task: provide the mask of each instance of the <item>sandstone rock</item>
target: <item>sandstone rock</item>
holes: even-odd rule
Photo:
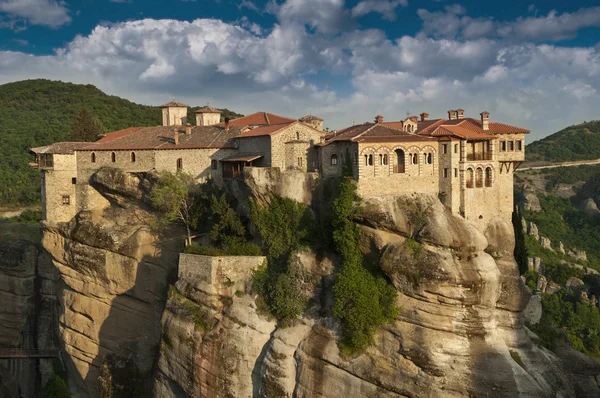
[[[542,246],[543,247],[549,250],[554,251],[554,249],[552,248],[550,239],[547,238],[543,236],[539,236],[539,241]]]
[[[547,286],[545,292],[545,293],[549,294],[553,294],[557,292],[561,289],[561,286],[558,284],[552,281],[550,281]]]
[[[538,294],[532,296],[524,311],[524,316],[527,322],[533,325],[537,324],[540,320],[542,315],[542,309],[541,296]]]
[[[567,281],[565,287],[572,292],[577,293],[582,290],[585,286],[584,282],[580,279],[575,277],[570,277]]]
[[[537,286],[537,290],[541,293],[546,293],[547,288],[548,284],[546,277],[542,275],[539,275],[538,278]]]
[[[599,214],[600,210],[597,205],[595,201],[591,198],[586,198],[581,204],[581,209],[585,212],[592,215]]]
[[[575,249],[567,251],[567,255],[572,258],[576,261],[587,261],[587,255],[585,251],[575,248]]]
[[[544,274],[544,266],[541,260],[542,259],[538,257],[534,257],[532,258],[528,258],[528,269],[531,271],[536,272],[539,274]]]
[[[563,243],[559,241],[559,243],[558,252],[564,255],[565,253],[566,255],[566,253]]]
[[[539,198],[533,193],[524,191],[521,196],[520,198],[520,202],[525,211],[526,210],[538,212],[542,210],[540,205]]]
[[[528,225],[527,229],[527,233],[532,236],[537,240],[541,239],[540,238],[538,228],[536,224],[532,222],[529,222]]]

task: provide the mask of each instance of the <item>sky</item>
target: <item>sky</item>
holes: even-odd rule
[[[460,0],[137,0],[0,0],[0,83],[37,78],[93,84],[105,92],[143,104],[158,105],[174,99],[189,104],[228,108],[246,114],[261,110],[293,117],[313,114],[325,118],[325,126],[334,129],[373,120],[378,113],[390,122],[428,111],[432,118],[446,117],[449,109],[463,108],[467,117],[477,117],[484,110],[491,112],[490,119],[531,129],[530,142],[573,124],[600,118],[600,0],[508,0],[500,1]]]

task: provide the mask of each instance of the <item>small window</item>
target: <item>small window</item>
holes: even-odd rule
[[[458,144],[454,144],[454,153],[457,154],[458,152],[459,146]]]
[[[217,170],[218,166],[218,164],[217,160],[211,160],[211,169],[213,170]]]
[[[380,164],[383,165],[388,165],[388,155],[386,154],[382,154],[384,155],[380,155]]]
[[[117,153],[113,152],[111,154],[111,162],[116,162],[116,154]]]
[[[458,177],[458,169],[456,168],[454,168],[454,176],[455,178]]]
[[[505,152],[506,150],[506,141],[500,141],[500,150],[501,152]]]
[[[302,167],[302,162],[303,164],[302,157],[298,157],[297,160],[298,166],[301,167]]]
[[[132,163],[136,162],[136,156],[135,152],[131,152],[130,156],[131,160]]]
[[[70,196],[68,195],[63,195],[62,198],[62,204],[65,205],[70,205]]]
[[[298,132],[296,132],[296,140],[300,140],[300,133]]]
[[[448,144],[444,144],[442,145],[443,149],[443,154],[447,154],[448,152]]]
[[[336,154],[332,154],[334,155],[331,155],[331,165],[337,165],[338,163],[338,158]]]
[[[448,178],[448,170],[449,170],[448,168],[444,168],[443,172],[444,178]]]
[[[91,153],[91,163],[95,163],[96,161],[96,155],[95,153]]]
[[[514,141],[508,141],[508,151],[514,151]]]
[[[418,153],[417,155],[416,153],[412,155],[412,164],[414,165],[418,164]]]
[[[518,140],[516,141],[517,151],[522,151],[522,142],[521,140]]]
[[[74,186],[77,182],[77,180],[74,176],[72,179],[72,183]]]
[[[180,159],[177,159],[176,164],[177,170],[182,170],[183,168],[183,162],[182,158],[178,158]]]
[[[433,157],[432,153],[427,153],[429,154],[425,154],[425,163],[428,164],[432,164],[433,162]]]
[[[366,165],[367,166],[373,166],[373,155],[365,155]]]

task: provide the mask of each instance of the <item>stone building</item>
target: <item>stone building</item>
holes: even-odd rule
[[[163,126],[135,127],[111,133],[92,143],[60,143],[33,149],[39,161],[32,165],[42,170],[42,194],[45,220],[67,221],[81,209],[106,206],[105,199],[89,186],[90,176],[102,166],[117,167],[127,172],[166,171],[183,171],[193,175],[200,183],[210,178],[220,185],[227,179],[243,176],[244,167],[271,167],[287,173],[317,173],[324,178],[341,176],[346,162],[351,166],[352,177],[357,180],[359,193],[362,197],[406,194],[416,192],[437,196],[451,211],[473,221],[482,229],[496,215],[511,216],[513,204],[513,172],[524,159],[524,135],[530,131],[489,120],[489,113],[482,112],[479,119],[465,118],[463,109],[448,111],[448,119],[430,119],[427,113],[394,122],[384,122],[383,116],[377,116],[374,122],[356,125],[330,133],[323,132],[323,119],[311,115],[296,119],[260,112],[220,123],[220,111],[209,106],[196,110],[196,125],[184,124],[188,106],[177,102],[171,102],[162,106]]]
[[[435,195],[453,212],[461,215],[484,228],[489,220],[498,214],[510,218],[513,208],[513,172],[524,161],[525,137],[529,130],[489,121],[489,112],[481,112],[480,119],[464,118],[464,109],[448,111],[448,119],[430,120],[427,112],[398,122],[384,122],[383,116],[377,116],[373,122],[353,126],[328,134],[323,142],[319,144],[321,170],[324,177],[341,175],[344,162],[350,162],[354,178],[358,181],[359,193],[362,197],[405,194],[417,192]]]

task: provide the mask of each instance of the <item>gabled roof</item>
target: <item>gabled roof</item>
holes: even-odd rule
[[[295,121],[277,124],[265,125],[257,127],[247,130],[242,129],[242,133],[240,138],[273,135],[277,134],[282,131],[286,128],[293,126],[300,123],[300,121],[294,120]],[[320,134],[324,134],[323,132],[303,124],[303,128],[308,128]]]
[[[240,118],[229,120],[229,126],[239,126],[241,127],[259,125],[267,125],[287,123],[296,121],[294,119],[277,115],[265,112],[257,112]],[[224,126],[224,123],[219,124]]]
[[[233,148],[232,139],[240,135],[241,131],[240,127],[231,127],[226,131],[224,127],[218,126],[192,126],[190,135],[185,135],[185,126],[157,126],[153,127],[141,127],[131,128],[111,133],[95,143],[87,143],[87,146],[78,149],[87,151],[96,150],[132,150],[155,149],[176,149]],[[177,130],[179,144],[175,145],[174,135]]]
[[[193,112],[196,113],[221,113],[221,110],[214,108],[213,108],[209,106],[205,106]]]
[[[90,142],[59,142],[50,145],[39,147],[29,149],[36,154],[74,154],[76,150],[91,144]]]
[[[171,101],[167,103],[160,106],[160,108],[173,107],[187,107],[189,106],[180,102],[175,101]]]

